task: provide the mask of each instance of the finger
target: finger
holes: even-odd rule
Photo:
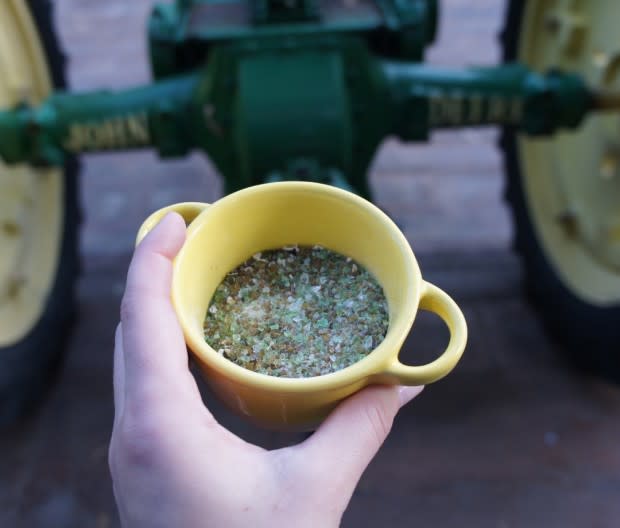
[[[122,330],[120,322],[117,326],[115,333],[114,359],[113,372],[113,380],[114,402],[115,411],[114,422],[117,423],[122,415],[123,411],[125,389],[124,372],[124,364],[122,338]]]
[[[393,420],[400,407],[420,393],[423,387],[371,386],[350,397],[336,408],[312,436],[299,446],[318,472],[319,478],[324,478],[326,485],[352,493],[362,474],[383,443],[391,428]]]
[[[121,307],[122,337],[126,402],[146,397],[175,399],[189,391],[197,394],[197,389],[189,372],[186,348],[183,335],[170,299],[172,275],[172,261],[184,242],[185,226],[183,219],[174,212],[166,216],[145,238],[136,249],[128,273],[126,288]]]

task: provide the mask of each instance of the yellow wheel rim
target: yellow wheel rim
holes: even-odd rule
[[[599,306],[615,305],[620,299],[620,114],[589,116],[578,131],[558,134],[551,139],[519,139],[518,148],[526,200],[535,230],[547,258],[566,287],[585,302]],[[527,3],[521,26],[518,60],[538,71],[545,71],[553,67],[580,73],[592,87],[620,90],[620,34],[616,23],[620,20],[620,3],[615,0],[598,0],[594,2],[583,0],[535,0]]]
[[[41,316],[51,290],[59,257],[63,211],[63,175],[61,170],[37,169],[24,165],[10,168],[0,162],[0,348],[17,343],[29,333]],[[23,0],[3,0],[0,4],[0,108],[12,107],[21,103],[37,104],[52,90],[51,78],[37,31]]]

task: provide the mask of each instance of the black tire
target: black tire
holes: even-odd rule
[[[586,302],[567,287],[553,269],[540,243],[527,203],[527,195],[524,189],[522,167],[517,148],[517,135],[513,129],[507,128],[502,131],[500,145],[504,155],[504,166],[507,179],[506,198],[512,210],[515,234],[514,243],[516,251],[521,255],[525,270],[525,285],[528,296],[541,315],[550,334],[557,340],[572,362],[580,368],[620,383],[620,304],[602,307]],[[514,62],[517,58],[518,49],[524,11],[527,2],[522,0],[511,0],[507,8],[505,24],[501,37],[503,48],[503,58],[505,62]]]
[[[29,333],[17,344],[0,349],[0,426],[7,426],[35,409],[51,385],[62,359],[75,310],[74,286],[78,271],[78,233],[79,219],[78,196],[78,167],[76,159],[69,159],[64,170],[64,214],[60,255],[54,282],[41,317]],[[52,6],[48,0],[26,0],[33,18],[46,54],[55,88],[65,88],[64,61],[54,30]]]

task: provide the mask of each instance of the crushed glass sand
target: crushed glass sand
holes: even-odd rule
[[[368,271],[351,259],[322,247],[293,246],[258,253],[229,273],[215,291],[204,321],[205,338],[208,344],[226,358],[247,369],[274,376],[294,378],[317,376],[340,370],[363,358],[378,346],[385,336],[388,328],[388,307],[382,288]]]

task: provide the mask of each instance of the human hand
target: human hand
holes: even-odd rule
[[[421,387],[372,386],[360,391],[339,405],[312,436],[296,446],[270,451],[246,442],[219,425],[202,401],[197,385],[189,369],[185,342],[170,299],[172,260],[184,242],[185,225],[178,215],[169,213],[138,247],[129,269],[125,294],[121,306],[121,324],[117,327],[114,358],[115,416],[109,452],[109,462],[116,500],[123,525],[129,527],[271,527],[336,527],[363,472],[387,436],[398,408],[421,392]]]

